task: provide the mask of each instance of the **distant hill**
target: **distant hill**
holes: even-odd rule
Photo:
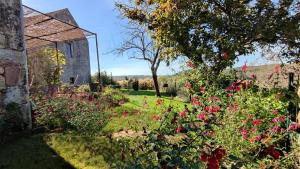
[[[273,86],[275,81],[279,81],[278,86],[285,87],[289,86],[288,85],[288,73],[293,71],[295,75],[294,78],[295,81],[299,80],[300,72],[300,66],[298,66],[294,64],[290,64],[283,66],[285,67],[280,68],[280,73],[278,77],[274,72],[277,65],[275,64],[267,64],[269,65],[252,66],[248,66],[246,75],[250,80],[252,77],[252,75],[256,75],[257,79],[257,84],[259,84],[259,86],[267,87],[271,87]],[[113,76],[114,81],[125,80],[126,78],[131,79],[141,79],[152,78],[152,76],[148,75],[130,75],[126,76]],[[241,67],[237,67],[239,68],[234,68],[239,72],[243,71]],[[272,76],[271,80],[269,80],[271,75],[273,75]]]

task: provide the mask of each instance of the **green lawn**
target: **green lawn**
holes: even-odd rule
[[[30,137],[21,139],[5,145],[0,145],[0,169],[67,169],[71,168],[88,169],[97,169],[116,168],[121,161],[125,160],[130,160],[129,152],[124,149],[125,145],[136,146],[131,144],[127,144],[128,139],[110,139],[106,136],[94,137],[85,137],[70,133],[57,133],[53,134],[35,135]],[[113,117],[103,130],[106,133],[112,133],[128,129],[139,131],[141,131],[143,126],[145,126],[151,129],[158,127],[158,122],[152,119],[152,115],[164,112],[169,105],[179,110],[184,108],[185,103],[176,98],[171,98],[163,95],[162,99],[166,107],[164,107],[157,105],[156,106],[157,98],[154,91],[129,91],[125,90],[123,91],[129,99],[129,101],[121,106],[117,107],[112,110]],[[121,112],[128,111],[128,116],[123,116]],[[148,106],[145,105],[145,99],[146,99]]]
[[[107,133],[112,132],[117,132],[123,130],[129,129],[139,131],[144,127],[151,129],[155,129],[159,125],[157,121],[153,120],[153,115],[158,115],[166,110],[170,106],[174,108],[179,110],[183,110],[186,103],[183,102],[177,98],[172,98],[167,96],[163,93],[161,98],[164,102],[163,106],[156,104],[158,99],[155,95],[155,91],[131,91],[123,90],[123,91],[129,99],[129,102],[126,103],[119,107],[116,107],[112,112],[116,115],[112,119],[106,126],[103,131],[103,132]],[[122,116],[122,113],[126,111],[129,113],[127,117]],[[148,104],[145,104],[145,100],[146,102]]]

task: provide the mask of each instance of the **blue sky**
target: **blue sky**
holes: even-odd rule
[[[119,17],[119,13],[114,6],[115,0],[23,0],[23,4],[24,4],[45,13],[64,8],[68,8],[79,25],[83,28],[97,33],[99,37],[100,48],[100,57],[101,71],[104,70],[115,75],[150,75],[149,65],[144,61],[129,59],[125,56],[118,56],[110,52],[121,45],[122,41],[127,37],[121,32],[125,32],[123,26],[126,25],[126,21],[122,21]],[[159,67],[158,74],[161,75],[166,75],[173,74],[180,71],[180,63],[182,63],[182,58],[181,60],[171,64],[171,67],[168,67],[163,64]],[[90,39],[90,52],[92,72],[93,73],[97,71],[95,47],[94,39]],[[258,54],[246,58],[242,57],[236,66],[241,66],[246,60],[249,65],[257,62]]]

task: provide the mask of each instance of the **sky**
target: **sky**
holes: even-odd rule
[[[121,46],[122,42],[127,38],[125,33],[124,26],[126,26],[127,22],[119,18],[119,14],[114,5],[116,1],[112,0],[23,0],[23,4],[45,13],[65,8],[69,9],[79,26],[90,31],[98,34],[100,55],[100,63],[101,71],[106,71],[107,73],[111,73],[115,76],[124,75],[150,75],[151,73],[148,63],[145,61],[130,59],[126,56],[119,56],[111,51]],[[184,61],[181,59],[173,63],[169,67],[162,63],[158,70],[158,75],[169,75],[180,72],[180,66]],[[90,51],[91,69],[92,73],[97,72],[97,66],[95,42],[92,38],[89,41]],[[257,62],[258,54],[256,54],[251,57],[241,57],[235,66],[240,66],[247,62],[247,64],[253,64]]]

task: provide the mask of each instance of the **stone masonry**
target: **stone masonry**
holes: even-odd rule
[[[27,68],[26,51],[24,43],[23,18],[23,14],[21,6],[21,0],[0,0],[0,110],[0,119],[5,112],[5,108],[7,104],[12,103],[17,103],[21,108],[22,117],[24,124],[25,128],[31,128],[31,118],[29,96],[28,87]]]

